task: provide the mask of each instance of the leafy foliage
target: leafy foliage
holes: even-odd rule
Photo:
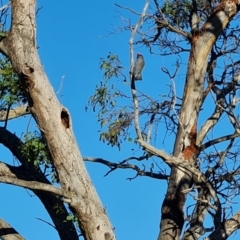
[[[207,1],[205,0],[195,1],[196,6],[194,6],[193,1],[189,0],[168,0],[163,2],[162,8],[162,12],[172,26],[176,26],[181,29],[185,30],[189,30],[190,24],[189,26],[190,17],[192,13],[192,11],[195,11],[198,16],[198,23],[204,23],[209,15],[210,14],[214,11],[214,7],[218,5],[221,1]]]
[[[9,59],[3,57],[1,58],[0,59],[0,93],[1,109],[7,108],[10,106],[21,103],[23,104],[27,102],[26,96],[25,96],[22,85],[20,84],[18,76],[15,74],[12,66],[9,60]]]
[[[51,156],[49,152],[48,148],[43,138],[40,134],[39,132],[35,131],[36,132],[31,132],[24,134],[22,138],[23,138],[24,144],[21,149],[22,152],[29,162],[31,161],[34,165],[34,166],[38,167],[39,166],[43,168],[43,173],[44,171],[45,175],[50,176],[52,182],[58,182],[58,178],[54,167],[52,164]]]
[[[119,60],[117,55],[109,54],[106,60],[101,58],[100,65],[100,69],[104,72],[102,81],[96,86],[95,93],[89,99],[87,109],[92,108],[94,112],[97,112],[97,118],[101,128],[100,133],[100,140],[112,146],[117,146],[120,150],[120,145],[124,142],[134,142],[135,136],[133,138],[130,128],[134,119],[134,108],[132,100],[132,96],[126,95],[127,89],[123,87],[130,87],[126,80],[126,78],[122,72],[121,62]],[[164,119],[167,131],[173,131],[176,127],[174,122],[175,118],[175,114],[173,114],[168,122],[169,114],[172,110],[171,106],[172,102],[172,97],[167,95],[168,101],[163,95],[163,102],[160,102],[138,90],[139,112],[139,119],[142,118],[144,123],[142,130],[142,136],[147,139],[151,134],[153,122],[158,123]],[[155,124],[155,133],[157,133],[158,124]],[[123,80],[118,81],[122,76]]]
[[[192,1],[188,0],[184,1],[174,0],[170,1],[164,1],[164,3],[162,9],[163,14],[167,17],[170,24],[174,26],[178,26],[180,28],[184,29],[189,27],[189,15],[191,11],[192,7]]]
[[[131,124],[132,120],[132,116],[128,112],[126,107],[121,107],[118,103],[120,99],[122,100],[128,98],[125,94],[116,87],[116,84],[110,84],[110,81],[113,77],[118,78],[123,77],[124,80],[121,82],[126,82],[125,77],[122,72],[121,63],[118,56],[110,53],[107,57],[107,59],[100,59],[100,69],[104,72],[102,81],[100,81],[100,84],[96,86],[95,94],[91,96],[88,102],[88,107],[86,107],[86,111],[90,106],[94,112],[97,111],[98,113],[97,117],[101,127],[102,131],[100,134],[100,140],[106,142],[112,146],[116,146],[119,148],[122,141],[120,136],[124,136],[124,140],[130,139],[126,131],[126,130]]]
[[[104,77],[105,79],[109,79],[113,77],[114,76],[118,78],[121,74],[121,69],[122,69],[121,65],[121,61],[119,60],[118,55],[116,55],[109,53],[106,60],[102,58],[100,60],[100,69],[104,71]]]

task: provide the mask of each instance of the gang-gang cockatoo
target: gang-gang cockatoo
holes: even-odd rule
[[[143,58],[142,54],[138,53],[137,56],[137,58],[134,65],[133,72],[133,79],[136,80],[142,80],[142,75],[141,73],[143,68],[145,64],[144,58]]]

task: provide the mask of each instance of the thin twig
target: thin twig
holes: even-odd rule
[[[52,224],[42,219],[38,218],[35,219],[39,219],[37,220],[41,221],[47,224],[55,229],[57,228]]]
[[[65,75],[63,75],[61,79],[60,86],[57,92],[55,93],[58,94],[59,94],[62,88],[64,79],[65,77]]]
[[[133,76],[134,58],[134,53],[133,44],[134,40],[137,30],[143,22],[149,5],[150,0],[147,0],[144,7],[140,17],[134,28],[133,27],[132,32],[129,43],[130,47],[130,61],[131,69],[130,74],[131,84],[131,88],[134,105],[134,122],[136,133],[138,137],[138,139],[143,139],[141,131],[139,124],[139,105],[136,92],[135,83]]]
[[[183,131],[184,129],[184,128],[175,109],[177,96],[176,92],[176,88],[174,79],[179,69],[180,65],[178,60],[177,59],[176,68],[176,69],[173,75],[170,74],[168,70],[164,67],[161,68],[162,71],[168,75],[172,83],[172,89],[171,87],[173,94],[172,109],[174,113],[177,118],[179,123],[182,127]]]
[[[169,179],[169,175],[164,174],[160,173],[155,173],[151,171],[149,172],[144,169],[140,169],[137,165],[133,164],[130,164],[126,161],[134,160],[141,161],[147,158],[147,156],[143,156],[138,158],[136,157],[131,157],[124,160],[119,163],[117,163],[111,162],[101,158],[83,157],[83,160],[86,161],[95,162],[103,164],[109,167],[111,169],[103,176],[106,176],[117,169],[131,169],[136,171],[136,176],[147,176],[152,178],[164,180],[168,180]]]
[[[5,130],[7,127],[8,119],[11,106],[11,105],[10,103],[7,110],[6,117],[4,126]]]

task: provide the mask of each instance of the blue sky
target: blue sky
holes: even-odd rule
[[[46,1],[40,0],[37,5],[43,8],[39,11],[37,19],[37,40],[39,48],[39,54],[44,68],[62,104],[69,109],[73,122],[74,132],[83,156],[99,157],[117,162],[132,155],[132,145],[123,144],[121,151],[99,142],[99,126],[93,112],[85,112],[85,107],[90,95],[94,93],[95,87],[103,77],[99,67],[100,57],[106,57],[109,52],[117,54],[125,67],[127,76],[129,69],[129,32],[125,32],[109,35],[109,32],[122,25],[122,17],[130,17],[128,12],[121,12],[113,5],[117,0],[99,1],[90,0],[83,3],[75,0],[61,1]],[[87,168],[92,180],[114,226],[118,240],[127,240],[134,239],[138,240],[151,239],[156,239],[159,231],[160,210],[166,189],[166,182],[144,177],[139,177],[132,181],[127,181],[126,178],[135,176],[133,171],[119,170],[112,173],[106,177],[102,177],[109,169],[99,164],[87,163]],[[43,207],[36,197],[29,191],[12,186],[6,186],[1,183],[0,187],[4,194],[0,200],[1,207],[0,217],[8,221],[27,239],[41,240],[46,239],[59,239],[56,231],[45,223],[36,219],[50,220]],[[139,89],[156,96],[160,97],[168,91],[168,87],[171,83],[160,70],[162,66],[166,67],[173,66],[177,59],[151,55],[146,48],[135,48],[136,52],[143,53],[146,63],[143,75],[146,80],[139,83]],[[119,4],[133,8],[140,12],[145,1],[119,0]],[[170,153],[172,149],[173,136],[168,136],[162,145],[162,138],[156,141],[156,145]],[[16,120],[11,126],[20,134],[26,130],[25,121]],[[12,155],[5,150],[1,150],[1,161],[9,161],[12,165],[16,161]],[[181,91],[185,77],[180,71],[176,80],[177,91]],[[141,153],[136,146],[136,156]],[[187,59],[182,59],[183,63],[187,63]]]

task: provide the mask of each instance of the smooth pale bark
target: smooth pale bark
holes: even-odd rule
[[[240,211],[239,211],[235,214],[229,219],[223,222],[221,228],[219,228],[212,232],[205,240],[224,240],[229,239],[227,238],[237,230],[240,228]]]
[[[6,119],[9,120],[20,117],[21,116],[22,116],[26,115],[30,113],[28,107],[29,106],[19,106],[13,109],[8,110],[10,111],[5,110],[1,110],[0,113],[0,121],[6,121]]]
[[[2,219],[0,219],[0,235],[2,240],[25,240],[25,238],[20,235],[13,227]]]
[[[174,156],[181,159],[188,161],[193,165],[198,154],[198,148],[196,145],[196,127],[199,111],[203,101],[204,79],[207,67],[208,57],[213,45],[220,34],[237,12],[239,7],[237,1],[222,1],[216,9],[213,14],[204,25],[200,31],[196,31],[192,33],[191,50],[188,63],[188,68],[180,117],[177,135],[176,137],[174,149]],[[158,240],[179,240],[184,222],[184,206],[186,199],[186,193],[183,191],[191,187],[192,179],[192,174],[184,169],[174,167],[172,168],[167,193],[162,206],[162,218],[160,224],[160,231]]]
[[[113,229],[94,187],[88,175],[81,155],[72,130],[72,123],[70,115],[67,109],[60,104],[44,71],[37,52],[36,36],[35,9],[36,0],[11,0],[12,10],[12,19],[11,28],[5,39],[0,42],[0,48],[1,52],[8,56],[25,89],[28,99],[30,111],[35,119],[48,145],[53,161],[53,163],[58,173],[61,186],[68,198],[64,200],[68,202],[71,208],[78,218],[80,227],[83,235],[86,240],[111,240],[115,239]]]

